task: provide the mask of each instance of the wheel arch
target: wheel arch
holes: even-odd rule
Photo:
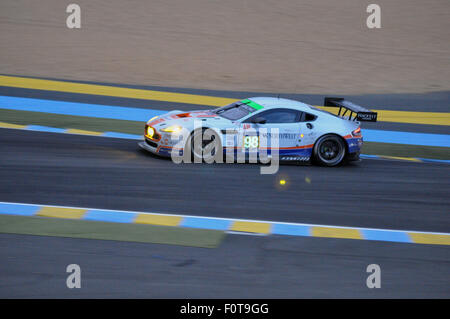
[[[317,161],[315,152],[317,143],[322,137],[329,135],[335,136],[339,138],[343,143],[345,148],[345,155],[342,161],[342,162],[346,161],[347,158],[349,153],[349,147],[347,142],[345,138],[341,135],[335,132],[329,132],[325,133],[316,138],[316,139],[314,142],[311,155],[311,159],[315,162]]]
[[[195,128],[194,128],[190,131],[189,136],[190,139],[194,133],[195,132],[199,130],[203,130],[202,131],[209,129],[215,132],[215,133],[219,138],[222,146],[223,148],[223,133],[219,130],[209,126],[203,126]]]
[[[325,133],[316,138],[313,145],[313,150],[319,140],[323,137],[327,135],[333,135],[339,137],[344,143],[346,150],[347,154],[349,149],[348,144],[345,138],[341,135],[337,133],[333,132],[327,132],[329,133]]]

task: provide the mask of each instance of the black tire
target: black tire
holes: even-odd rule
[[[332,134],[328,134],[319,138],[316,142],[313,149],[313,155],[314,161],[321,165],[330,167],[339,165],[344,161],[346,154],[346,148],[345,141],[340,137],[336,135]]]
[[[214,161],[218,162],[222,157],[220,157],[222,150],[223,152],[221,143],[220,138],[212,129],[211,140],[205,139],[205,133],[208,129],[206,128],[201,129],[197,130],[191,133],[191,135],[187,141],[185,150],[190,153],[192,162],[204,162],[211,163]],[[194,140],[198,133],[202,137],[198,136],[199,140],[202,145],[195,145]],[[212,148],[211,153],[203,154],[203,152],[207,146]],[[214,145],[210,145],[210,143],[215,143]]]

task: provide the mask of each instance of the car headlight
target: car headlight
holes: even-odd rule
[[[149,126],[146,129],[146,135],[150,137],[151,138],[152,138],[155,132],[154,128],[153,128]]]
[[[182,130],[182,127],[179,125],[172,125],[166,128],[162,129],[162,131],[167,132],[176,133]]]

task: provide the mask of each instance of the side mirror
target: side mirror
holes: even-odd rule
[[[262,117],[257,117],[253,119],[252,120],[251,122],[255,124],[264,124],[266,123],[266,119],[265,119]]]

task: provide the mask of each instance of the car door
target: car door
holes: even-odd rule
[[[240,148],[242,152],[249,153],[258,153],[271,154],[273,148],[279,149],[279,155],[282,156],[295,153],[295,150],[302,144],[301,133],[302,129],[301,124],[303,112],[297,110],[285,108],[276,108],[260,112],[243,121],[240,134]]]

